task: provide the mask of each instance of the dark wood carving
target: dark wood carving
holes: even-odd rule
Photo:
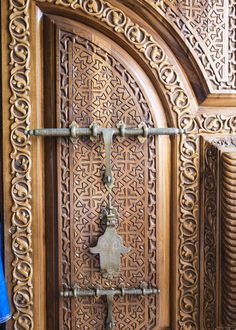
[[[203,273],[204,275],[202,279],[202,303],[201,307],[202,313],[201,325],[203,329],[210,329],[212,330],[216,328],[217,320],[217,303],[216,299],[217,291],[217,246],[218,222],[218,210],[217,206],[218,198],[218,181],[219,175],[218,171],[219,163],[218,149],[215,145],[207,141],[203,142],[204,154],[204,160],[202,165],[203,177],[202,215],[203,222],[202,231],[202,243],[203,241],[202,250],[203,254],[202,263]]]
[[[62,261],[59,271],[59,285],[65,290],[77,283],[83,288],[89,288],[99,285],[103,287],[115,287],[123,283],[127,286],[136,287],[144,281],[157,286],[157,263],[156,256],[157,248],[156,219],[156,179],[157,175],[155,138],[151,138],[145,145],[141,144],[134,138],[115,140],[112,149],[113,172],[116,179],[112,194],[114,202],[119,214],[119,222],[118,232],[124,240],[124,245],[131,247],[131,251],[121,257],[121,273],[112,280],[104,279],[100,272],[99,257],[90,253],[89,248],[96,245],[97,239],[104,231],[104,225],[101,221],[100,214],[107,201],[108,195],[102,180],[104,169],[104,148],[101,140],[92,141],[87,138],[82,138],[74,144],[62,139],[58,145],[58,176],[59,208],[58,220],[61,224],[59,235],[59,255]],[[121,120],[128,126],[138,126],[142,120],[150,126],[154,126],[152,116],[144,95],[137,82],[120,62],[113,56],[91,41],[83,37],[81,31],[78,35],[58,29],[57,56],[58,83],[57,88],[57,117],[61,127],[68,127],[73,120],[83,127],[89,126],[94,120],[102,127],[113,127]],[[114,316],[117,328],[144,329],[156,327],[158,320],[158,297],[125,297],[115,299]],[[92,298],[86,297],[70,301],[64,299],[61,303],[63,308],[62,323],[68,329],[73,329],[73,323],[78,324],[83,328],[93,325],[95,329],[104,329],[105,303],[100,299],[96,301]]]

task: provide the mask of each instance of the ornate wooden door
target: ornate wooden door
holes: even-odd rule
[[[236,301],[235,292],[235,149],[236,143],[233,135],[236,130],[235,99],[235,0],[215,1],[145,0],[10,0],[1,2],[2,22],[2,112],[3,206],[5,238],[5,267],[13,318],[5,326],[10,330],[105,329],[109,302],[104,297],[88,296],[71,297],[72,289],[89,291],[119,289],[139,289],[145,283],[151,288],[158,288],[161,292],[148,295],[141,294],[115,295],[112,309],[114,324],[113,329],[138,330],[144,329],[221,330],[236,329],[235,312]],[[102,128],[115,128],[121,122],[127,127],[138,127],[144,122],[148,127],[185,129],[185,134],[172,136],[150,136],[142,143],[134,136],[114,136],[111,148],[111,164],[114,181],[113,189],[107,190],[103,178],[108,163],[104,140],[100,135],[91,139],[87,135],[76,138],[31,136],[29,130],[42,127],[68,129],[72,135],[71,123],[88,130],[94,122]],[[120,257],[120,269],[110,276],[101,272],[101,263],[98,254],[93,254],[91,250],[106,231],[107,225],[102,215],[110,199],[117,212],[118,222],[116,230],[125,247]]]
[[[112,190],[107,190],[104,184],[105,156],[104,144],[101,138],[82,137],[72,143],[68,138],[45,138],[45,159],[46,175],[45,179],[47,195],[46,204],[46,230],[47,234],[48,312],[53,302],[57,305],[54,315],[50,316],[48,328],[71,329],[103,329],[107,311],[106,302],[103,298],[81,297],[76,299],[63,297],[59,299],[59,290],[70,290],[76,283],[81,289],[106,288],[115,288],[122,285],[128,288],[138,288],[144,282],[153,287],[158,287],[160,283],[159,247],[160,237],[158,197],[159,184],[158,141],[155,137],[151,137],[143,144],[135,137],[116,138],[111,148],[112,169],[115,182]],[[158,117],[155,113],[156,108],[160,102],[145,74],[135,63],[133,59],[119,46],[93,29],[82,24],[48,15],[44,21],[45,36],[48,30],[45,51],[45,62],[54,63],[49,69],[46,65],[45,76],[45,113],[45,127],[69,127],[72,122],[76,122],[80,127],[88,127],[94,122],[101,127],[116,127],[121,120],[127,127],[137,127],[144,121],[150,128],[157,125]],[[89,248],[94,247],[106,228],[101,218],[102,211],[108,202],[108,194],[112,195],[112,202],[117,210],[119,217],[117,231],[130,251],[121,257],[121,271],[110,279],[102,275],[99,263],[99,256],[91,253]],[[136,296],[115,297],[113,311],[116,329],[144,329],[157,327],[160,314],[160,299],[158,295],[146,297]],[[162,220],[167,225],[169,216]],[[167,289],[164,295],[167,299],[169,293]],[[145,91],[145,84],[151,89]]]

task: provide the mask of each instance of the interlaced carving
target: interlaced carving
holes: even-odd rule
[[[28,14],[29,0],[16,1],[10,0],[9,6],[10,58],[10,88],[11,92],[10,103],[11,135],[10,139],[12,148],[10,156],[11,162],[11,195],[13,204],[11,209],[12,215],[12,246],[13,260],[12,264],[13,286],[14,324],[14,329],[33,329],[33,309],[32,262],[31,207],[31,180],[30,176],[31,164],[31,156],[30,143],[25,134],[25,130],[29,128],[29,121],[31,109],[30,103],[29,74],[30,67],[29,64],[30,55],[29,32],[29,18]]]
[[[235,14],[235,0],[225,0],[213,1],[205,0],[201,1],[193,0],[144,0],[158,11],[162,12],[168,21],[172,23],[175,28],[180,34],[184,40],[190,46],[192,54],[194,54],[200,63],[202,70],[206,72],[212,88],[215,90],[235,89],[235,78],[234,74],[236,69],[235,60]]]
[[[99,216],[101,212],[101,205],[105,206],[107,198],[107,193],[102,180],[102,174],[104,170],[104,148],[101,141],[94,141],[84,138],[71,147],[66,147],[64,141],[61,148],[61,200],[65,226],[62,233],[63,246],[68,247],[62,251],[63,257],[67,270],[62,279],[64,288],[68,287],[68,282],[77,283],[82,287],[97,285],[104,287],[117,286],[122,283],[133,287],[139,285],[144,280],[156,286],[156,248],[157,244],[156,231],[156,149],[155,138],[151,138],[146,146],[139,144],[135,138],[123,139],[122,142],[116,141],[112,147],[113,172],[116,179],[113,191],[114,201],[118,210],[120,222],[118,230],[124,241],[124,245],[131,246],[131,251],[122,256],[121,274],[112,280],[102,278],[99,265],[99,258],[89,253],[89,247],[95,246],[98,238],[104,230]],[[95,121],[101,126],[105,127],[114,126],[121,119],[126,125],[137,126],[144,119],[149,126],[154,126],[150,110],[138,85],[126,69],[112,56],[90,41],[66,32],[60,32],[60,92],[61,126],[67,127],[72,120],[77,121],[79,125],[85,126]],[[114,316],[124,310],[125,318],[117,317],[117,327],[125,327],[128,323],[130,329],[155,326],[158,320],[156,316],[158,303],[158,299],[138,297],[115,299]],[[92,304],[92,298],[80,298],[74,305],[76,323],[81,325],[92,324],[98,329],[103,328],[104,320],[99,311],[104,310],[101,299]],[[72,328],[67,302],[65,302],[64,307],[63,319],[68,329]],[[149,158],[150,170],[145,170],[145,155],[149,146]],[[149,205],[145,204],[145,192],[148,188],[150,192]],[[72,204],[65,189],[69,190],[74,199]],[[145,309],[148,305],[150,315],[148,320],[145,315]],[[148,187],[145,191],[145,177],[148,177]],[[149,258],[150,265],[144,264]],[[146,231],[144,223],[149,224]],[[70,248],[72,240],[74,248]]]
[[[231,88],[234,89],[236,88],[236,55],[235,57],[236,51],[235,35],[236,27],[236,1],[234,0],[229,0],[229,29],[228,33],[229,37],[229,81],[228,83]]]

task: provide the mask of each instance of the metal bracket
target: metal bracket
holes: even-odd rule
[[[140,143],[144,143],[146,140],[148,136],[148,128],[146,124],[147,123],[141,122],[138,127],[142,129],[143,133],[143,134],[138,136],[138,139]]]
[[[106,296],[107,308],[107,315],[105,323],[105,329],[110,330],[114,329],[115,323],[112,312],[114,296],[136,295],[140,295],[144,296],[149,295],[154,295],[160,293],[160,289],[155,287],[150,287],[144,282],[142,282],[139,288],[126,288],[124,287],[103,289],[99,288],[91,289],[82,289],[76,284],[71,290],[61,291],[60,293],[61,297],[83,297],[87,296],[98,297]]]
[[[113,304],[114,294],[108,294],[107,296],[106,294],[107,304],[107,315],[105,329],[108,330],[112,330],[115,325],[115,323],[113,319]]]
[[[101,130],[98,125],[94,121],[89,127],[91,131],[90,139],[93,141],[97,138],[99,131],[102,135],[105,147],[105,171],[103,180],[107,190],[111,190],[113,186],[114,182],[114,179],[113,174],[111,168],[111,149],[113,141],[113,137],[116,131],[116,129],[112,128],[103,129]]]

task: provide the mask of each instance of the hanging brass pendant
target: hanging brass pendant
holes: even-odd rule
[[[110,197],[109,199],[109,203],[104,213],[104,217],[106,221],[107,226],[105,231],[103,235],[99,237],[97,244],[95,247],[90,248],[90,252],[94,254],[100,254],[100,266],[102,275],[106,278],[111,279],[115,276],[120,272],[120,255],[124,253],[128,253],[131,249],[124,246],[122,237],[118,234],[116,230],[116,226],[118,223],[118,215],[116,209],[112,207]]]

